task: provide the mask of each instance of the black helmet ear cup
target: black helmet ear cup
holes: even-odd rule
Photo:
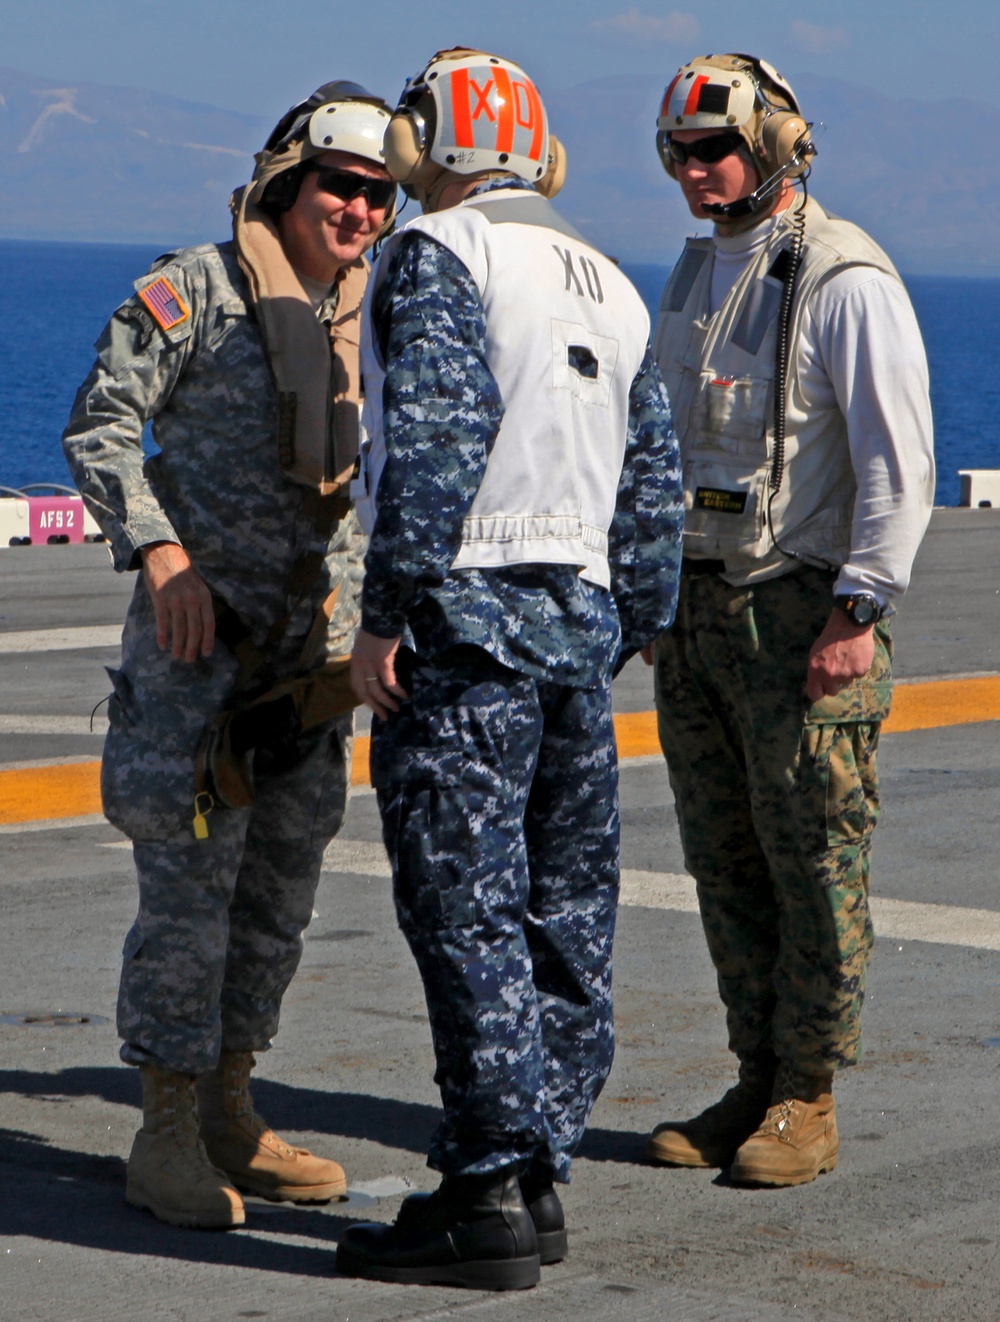
[[[305,169],[302,162],[276,175],[268,181],[261,195],[258,206],[274,221],[293,207],[297,199]]]

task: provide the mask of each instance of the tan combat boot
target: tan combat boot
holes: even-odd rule
[[[779,1074],[771,1104],[762,1123],[738,1150],[729,1175],[735,1183],[777,1186],[792,1186],[812,1181],[820,1174],[833,1170],[838,1160],[839,1144],[832,1091],[833,1074],[804,1075],[785,1068]]]
[[[193,1076],[153,1066],[141,1066],[140,1070],[143,1092],[143,1127],[136,1133],[127,1168],[126,1199],[131,1205],[149,1210],[162,1221],[184,1227],[223,1229],[245,1224],[244,1201],[224,1173],[213,1166],[198,1135],[198,1119]]]
[[[314,1156],[306,1149],[286,1144],[254,1111],[248,1085],[255,1059],[251,1052],[222,1052],[217,1070],[200,1076],[197,1084],[202,1138],[211,1160],[227,1172],[233,1183],[245,1193],[252,1193],[272,1201],[290,1201],[300,1203],[325,1202],[345,1195],[347,1186],[344,1171],[337,1163]]]
[[[717,1102],[690,1120],[664,1123],[655,1128],[647,1143],[647,1155],[654,1161],[671,1165],[693,1168],[729,1167],[737,1150],[763,1119],[772,1093],[777,1065],[775,1058],[769,1054],[741,1060],[738,1083]]]

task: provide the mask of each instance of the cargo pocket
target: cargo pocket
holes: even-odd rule
[[[386,844],[394,861],[396,902],[401,925],[405,928],[434,930],[470,926],[476,921],[474,885],[475,845],[467,813],[467,797],[457,785],[426,784],[404,784],[403,791],[390,807],[385,824]]]
[[[822,819],[825,848],[863,844],[871,834],[878,820],[880,806],[876,770],[876,757],[879,735],[879,723],[858,722],[845,725],[817,724],[807,726],[804,732],[801,774],[804,793],[813,795],[816,813]]]
[[[738,458],[707,458],[700,455],[685,462],[683,470],[685,497],[684,534],[689,543],[708,556],[738,552],[752,554],[761,542],[765,525],[767,472]]]
[[[109,725],[102,758],[101,785],[103,810],[108,820],[133,841],[160,841],[190,836],[194,807],[194,759],[203,718],[193,702],[186,709],[173,702],[168,692],[159,707],[147,700],[145,706],[138,701],[133,679],[123,672],[110,672],[115,691],[109,708]]]
[[[122,670],[107,669],[113,688],[107,704],[109,726],[103,750],[100,781],[103,812],[111,824],[131,838],[133,823],[129,815],[131,797],[123,783],[122,767],[130,760],[127,752],[134,737],[135,727],[132,711],[133,694],[130,681]]]
[[[696,395],[692,403],[690,426],[697,437],[699,450],[742,455],[756,466],[768,458],[767,430],[771,384],[768,379],[748,377],[729,377],[711,370],[701,371]]]
[[[876,624],[874,658],[868,673],[839,691],[807,706],[800,773],[805,777],[807,764],[812,763],[812,777],[821,791],[825,809],[827,845],[832,846],[865,843],[878,820],[880,806],[876,767],[876,757],[881,725],[891,710],[892,686],[891,669],[892,649],[891,625],[889,616]]]

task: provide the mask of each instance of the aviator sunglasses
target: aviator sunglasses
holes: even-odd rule
[[[359,195],[363,195],[369,209],[385,210],[395,198],[397,184],[392,180],[385,180],[331,167],[312,165],[311,170],[317,175],[317,188],[348,203]]]
[[[677,165],[684,166],[692,159],[708,165],[716,164],[737,150],[743,143],[743,137],[737,132],[728,132],[721,134],[705,137],[689,143],[681,143],[670,137],[667,138],[666,149],[671,160]]]

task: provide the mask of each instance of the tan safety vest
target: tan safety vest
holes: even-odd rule
[[[234,233],[240,264],[247,276],[276,383],[279,413],[278,453],[281,466],[288,479],[319,491],[321,495],[346,494],[359,448],[360,395],[360,313],[369,267],[364,257],[341,269],[336,281],[337,308],[327,331],[317,318],[311,302],[284,253],[276,226],[250,198],[251,185],[233,195]]]
[[[843,416],[838,407],[808,409],[800,391],[798,346],[803,317],[813,291],[828,272],[852,265],[871,266],[899,280],[890,259],[860,228],[827,213],[813,200],[794,203],[782,214],[768,243],[740,276],[715,315],[709,312],[715,245],[712,239],[689,239],[663,291],[653,348],[668,388],[682,456],[685,497],[684,551],[686,555],[726,561],[726,578],[737,585],[776,575],[795,564],[774,545],[812,564],[841,565],[848,559],[856,488]],[[795,216],[805,206],[805,242],[790,323],[784,473],[780,488],[772,499],[769,486],[774,454],[774,386],[777,322],[783,287],[784,250],[791,249]]]

